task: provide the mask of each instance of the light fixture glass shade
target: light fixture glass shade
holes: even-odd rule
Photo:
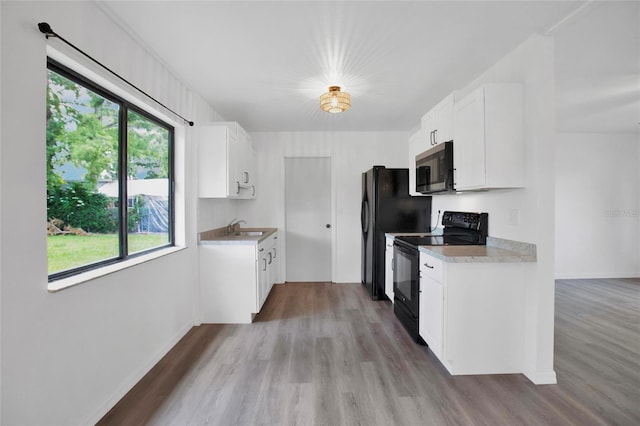
[[[346,92],[341,92],[339,86],[329,86],[328,91],[320,96],[320,107],[323,111],[333,113],[337,113],[342,112],[347,110],[351,107],[350,94]]]

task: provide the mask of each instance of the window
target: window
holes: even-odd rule
[[[48,271],[50,281],[66,277],[174,244],[173,149],[174,128],[91,82],[49,58],[48,63],[47,111],[46,120]]]

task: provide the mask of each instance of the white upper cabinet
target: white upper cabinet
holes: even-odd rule
[[[255,155],[250,135],[238,125],[239,156],[238,157],[239,161],[237,170],[238,174],[238,180],[240,184],[241,195],[240,198],[255,198]]]
[[[422,117],[421,122],[421,129],[410,136],[409,141],[409,193],[413,196],[418,196],[425,195],[416,191],[416,167],[415,159],[416,155],[420,154],[432,148],[439,143],[454,139],[453,119],[455,92],[452,92]]]
[[[421,152],[426,150],[442,142],[449,141],[454,139],[454,127],[453,120],[455,96],[455,92],[452,92],[422,117],[421,123],[422,131],[427,135],[427,146]]]
[[[477,190],[497,188],[515,188],[524,186],[524,147],[523,124],[523,89],[521,84],[489,84],[480,87],[461,99],[457,99],[454,108],[454,127],[455,131],[454,144],[455,190]]]
[[[237,122],[216,122],[200,126],[197,130],[199,177],[199,197],[204,198],[237,198],[246,199],[255,197],[254,153],[250,137]]]

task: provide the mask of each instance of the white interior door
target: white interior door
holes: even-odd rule
[[[293,282],[331,282],[331,238],[332,234],[331,223],[331,159],[322,157],[285,158],[285,215],[286,237],[286,281]]]

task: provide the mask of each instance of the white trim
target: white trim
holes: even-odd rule
[[[537,372],[529,373],[525,372],[524,374],[530,381],[536,385],[557,384],[557,377],[555,371],[548,372]]]
[[[545,36],[553,36],[559,29],[568,24],[587,11],[592,8],[595,4],[595,0],[587,0],[586,2],[581,4],[567,15],[551,26],[542,34]]]
[[[188,247],[184,246],[182,247],[172,247],[151,252],[147,254],[134,257],[128,259],[114,264],[98,268],[62,279],[48,283],[48,291],[52,293],[90,281],[119,271],[125,269],[180,251]]]
[[[186,225],[184,220],[186,212],[185,175],[185,168],[179,160],[184,161],[185,137],[185,124],[166,114],[152,105],[146,103],[142,98],[131,92],[129,87],[123,86],[120,81],[114,80],[100,69],[72,52],[67,52],[47,44],[47,56],[81,75],[106,90],[145,111],[174,128],[173,141],[174,154],[173,165],[175,186],[173,195],[174,215],[174,237],[176,246],[151,252],[147,254],[130,258],[126,260],[48,283],[48,291],[54,293],[59,291],[154,259],[168,255],[186,248]]]
[[[614,271],[610,272],[588,273],[555,273],[555,280],[566,279],[617,279],[632,278],[636,278],[640,277],[640,271],[634,272],[628,272],[622,273],[618,271]]]

